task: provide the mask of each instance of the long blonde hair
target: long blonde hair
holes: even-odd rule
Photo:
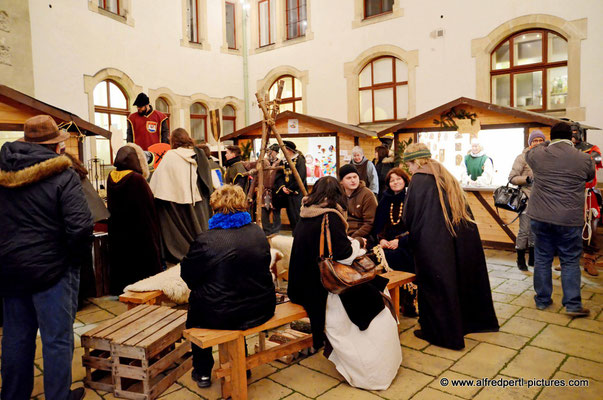
[[[441,163],[434,159],[430,158],[418,158],[413,161],[420,167],[427,166],[433,174],[435,179],[440,203],[447,228],[452,235],[457,236],[454,227],[467,222],[475,223],[470,213],[467,199],[465,193],[457,180]],[[422,150],[428,150],[427,146],[422,143],[413,143],[406,148],[406,152],[410,153]],[[450,209],[450,217],[447,211],[446,203],[444,199],[444,193],[446,193],[448,205]]]

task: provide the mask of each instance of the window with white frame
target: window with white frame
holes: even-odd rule
[[[304,36],[306,31],[307,23],[306,0],[286,0],[286,15],[287,35],[287,39],[291,39]]]
[[[124,90],[115,82],[111,80],[106,80],[97,84],[93,91],[94,109],[94,120],[95,124],[107,130],[116,131],[121,131],[124,140],[126,139],[127,129],[127,116],[129,115],[128,100]],[[96,141],[96,151],[97,157],[101,158],[105,164],[112,164],[112,157],[110,143],[108,139],[97,136]]]
[[[284,75],[275,80],[275,81],[271,86],[269,90],[269,99],[273,101],[277,94],[279,81],[284,81],[284,85],[281,97],[280,112],[287,111],[291,111],[299,113],[303,112],[302,95],[302,85],[300,80],[290,75]]]
[[[187,0],[187,15],[186,22],[187,20],[187,25],[188,41],[195,43],[201,43],[199,24],[199,0]]]
[[[367,18],[383,14],[392,12],[394,0],[364,0],[364,17]]]
[[[514,34],[500,43],[491,53],[491,102],[495,104],[537,111],[562,110],[566,108],[568,89],[568,44],[566,39],[553,31],[542,29],[533,29]]]
[[[236,21],[235,12],[236,8],[234,2],[225,1],[225,14],[226,34],[226,38],[229,49],[237,49],[236,40]]]
[[[362,69],[358,77],[360,119],[361,123],[392,121],[406,118],[408,114],[408,67],[406,63],[395,57],[389,56],[384,56],[372,60]]]
[[[234,132],[236,129],[236,112],[234,108],[230,105],[226,105],[222,110],[223,135],[227,135]]]
[[[207,108],[201,103],[197,102],[190,105],[190,119],[191,135],[194,140],[199,141],[203,141],[208,142],[207,131]]]
[[[275,0],[259,0],[258,5],[259,38],[259,47],[263,47],[274,43],[276,34],[276,7]]]

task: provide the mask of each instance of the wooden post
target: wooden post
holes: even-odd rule
[[[303,195],[307,196],[307,191],[299,174],[299,173],[292,162],[291,158],[285,150],[285,146],[281,137],[275,126],[275,116],[273,116],[269,113],[268,108],[264,100],[263,101],[257,92],[256,97],[258,101],[258,105],[263,112],[264,120],[267,124],[269,129],[269,133],[272,132],[276,138],[283,153],[288,163],[291,168],[293,174]],[[279,81],[279,92],[281,88],[280,84],[284,81]],[[277,97],[279,100],[280,102],[280,97]]]

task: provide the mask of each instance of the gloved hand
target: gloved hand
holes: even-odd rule
[[[526,183],[529,185],[533,183],[533,177],[529,176],[527,176],[526,179]]]

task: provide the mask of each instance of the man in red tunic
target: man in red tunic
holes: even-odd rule
[[[592,217],[589,219],[592,235],[590,241],[584,241],[584,268],[587,273],[593,276],[598,276],[598,271],[595,262],[597,258],[597,253],[599,249],[596,239],[596,233],[599,220],[603,217],[601,216],[600,191],[596,188],[597,182],[596,174],[594,179],[586,184],[587,194],[587,203],[586,216],[590,212]],[[589,143],[585,141],[584,127],[583,129],[578,122],[571,123],[572,131],[572,141],[576,149],[590,155],[595,164],[595,169],[598,170],[603,167],[602,163],[601,152],[598,146]]]
[[[137,97],[133,105],[137,107],[138,111],[128,116],[127,137],[127,142],[132,142],[138,145],[146,152],[148,147],[156,143],[169,143],[169,130],[167,122],[167,116],[159,111],[153,109],[150,103],[148,96],[141,92]]]

